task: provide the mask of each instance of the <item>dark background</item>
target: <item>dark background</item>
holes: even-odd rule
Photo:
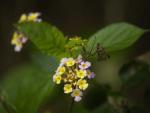
[[[149,15],[150,7],[150,0],[1,0],[0,5],[0,76],[10,68],[20,63],[28,60],[28,51],[24,50],[21,54],[13,52],[13,48],[10,44],[11,36],[14,30],[13,24],[18,20],[19,16],[23,13],[35,12],[37,11],[42,13],[42,19],[51,23],[55,25],[63,31],[67,35],[78,35],[83,34],[81,35],[87,36],[93,33],[100,28],[111,23],[117,22],[124,21],[137,25],[144,28],[150,28],[150,13]],[[150,48],[149,44],[150,42],[150,35],[149,33],[145,35],[140,39],[136,45],[136,54],[139,54],[149,50]]]

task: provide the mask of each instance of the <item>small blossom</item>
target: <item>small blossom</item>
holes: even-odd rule
[[[66,71],[65,67],[63,65],[62,67],[58,67],[57,73],[61,75]]]
[[[55,75],[53,76],[53,80],[56,84],[60,84],[61,82],[61,76],[59,75]]]
[[[78,102],[83,98],[81,96],[83,95],[82,91],[78,90],[80,89],[77,89],[73,90],[73,91],[71,95],[73,98],[74,96],[74,101]]]
[[[27,21],[27,15],[26,14],[22,14],[19,20],[19,23]]]
[[[84,70],[77,70],[76,73],[78,78],[82,78],[81,79],[85,77],[86,75],[86,71]]]
[[[88,69],[91,65],[91,63],[87,61],[85,63],[84,61],[80,63],[82,64],[79,65],[79,68],[85,70],[83,69]]]
[[[82,61],[82,55],[79,55],[77,58],[76,62],[79,63],[83,62]]]
[[[66,61],[66,66],[68,66],[69,67],[74,65],[75,64],[75,60],[72,58],[68,58],[67,63]]]
[[[74,98],[74,101],[79,102],[82,98],[83,97],[77,96]]]
[[[33,12],[35,13],[32,12],[28,14],[22,14],[19,20],[19,23],[26,22],[41,22],[43,20],[38,17],[42,14],[38,12]]]
[[[28,21],[39,22],[43,21],[42,20],[38,18],[41,14],[42,13],[37,12],[35,13],[29,13],[28,17]]]
[[[64,89],[64,93],[68,93],[67,94],[72,92],[72,85],[70,84],[65,84]]]
[[[23,46],[23,44],[27,42],[27,39],[22,33],[14,32],[11,42],[11,44],[15,46],[14,49],[16,52],[20,52]]]
[[[90,71],[91,70],[87,70],[87,76],[90,80],[91,79],[95,77],[95,73]]]
[[[60,62],[61,62],[59,66],[63,66],[68,60],[68,58],[62,58]]]
[[[85,90],[88,86],[88,84],[86,80],[79,79],[81,80],[78,80],[77,84],[81,90]]]

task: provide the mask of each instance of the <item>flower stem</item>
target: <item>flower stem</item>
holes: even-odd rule
[[[74,99],[72,99],[70,105],[69,103],[69,108],[67,113],[71,113],[73,108],[74,103]]]

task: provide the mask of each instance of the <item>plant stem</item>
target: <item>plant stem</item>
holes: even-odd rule
[[[67,113],[71,113],[73,108],[74,100],[75,99],[72,99],[70,105],[69,103],[69,108]]]

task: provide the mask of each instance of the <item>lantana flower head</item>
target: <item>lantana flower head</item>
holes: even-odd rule
[[[20,52],[22,48],[24,43],[26,43],[28,39],[21,33],[17,32],[14,32],[11,42],[11,44],[15,46],[14,49],[15,52]]]
[[[28,14],[22,14],[19,20],[19,23],[26,22],[41,22],[42,20],[42,19],[38,17],[42,14],[38,12],[32,12]]]
[[[61,84],[61,82],[64,86],[63,91],[64,89],[64,93],[69,94],[75,99],[73,100],[77,102],[81,100],[83,95],[83,91],[84,91],[88,88],[89,84],[88,81],[92,78],[94,78],[93,74],[95,73],[91,71],[91,63],[88,61],[83,60],[82,56],[81,55],[76,58],[77,59],[71,58],[62,58],[60,62],[59,66],[56,71],[56,72],[53,76],[53,81],[57,84]]]
[[[11,44],[15,46],[14,48],[15,52],[20,52],[23,46],[23,44],[25,44],[26,43],[28,39],[23,33],[19,32],[16,32],[16,30],[13,34],[12,41],[11,39]],[[42,20],[38,17],[42,14],[38,12],[32,13],[34,12],[27,14],[22,14],[19,20],[19,23],[26,22],[41,22]]]

